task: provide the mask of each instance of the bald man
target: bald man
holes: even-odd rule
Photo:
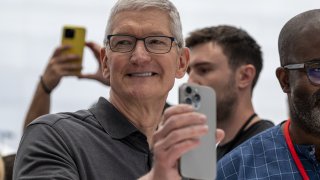
[[[320,95],[320,8],[302,13],[294,17],[285,24],[280,33],[278,43],[281,66],[275,71],[283,92],[287,94],[291,119],[289,119],[274,127],[250,139],[222,158],[218,164],[218,174],[217,179],[287,179],[320,179]]]

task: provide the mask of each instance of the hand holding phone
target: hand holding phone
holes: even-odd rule
[[[179,168],[181,176],[188,178],[195,179],[210,180],[215,179],[216,175],[216,147],[215,140],[216,118],[216,97],[215,93],[213,89],[209,87],[192,84],[185,83],[179,87],[179,103],[189,104],[192,105],[197,112],[205,114],[207,117],[207,124],[209,128],[209,132],[205,136],[201,137],[200,141],[200,145],[196,148],[184,154],[180,159],[180,163]]]
[[[74,62],[75,63],[82,64],[82,60],[85,43],[85,35],[86,31],[84,27],[78,26],[67,25],[63,27],[62,34],[62,40],[61,41],[62,45],[68,45],[71,47],[63,52],[66,54],[70,54],[77,55],[79,58],[79,60]],[[78,72],[80,75],[81,70],[80,68]]]

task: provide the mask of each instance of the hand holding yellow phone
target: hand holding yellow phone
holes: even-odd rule
[[[70,47],[69,49],[64,52],[64,53],[69,54],[71,54],[79,56],[79,61],[75,61],[75,63],[77,63],[82,64],[82,60],[85,43],[85,35],[86,31],[84,27],[78,26],[67,25],[63,27],[62,38],[62,42],[61,40],[62,45],[69,45]],[[79,73],[80,75],[81,70],[78,70],[80,71],[76,73]]]

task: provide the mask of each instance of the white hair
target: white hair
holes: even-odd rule
[[[168,13],[170,20],[170,30],[172,34],[176,39],[179,47],[184,47],[184,41],[182,31],[182,27],[179,13],[175,6],[174,7],[173,3],[168,0],[118,0],[111,10],[107,24],[106,30],[105,32],[104,43],[106,46],[108,39],[107,41],[107,37],[112,31],[114,20],[115,15],[123,11],[133,11],[131,10],[137,11],[146,9],[151,8],[155,8],[163,11],[168,12]]]

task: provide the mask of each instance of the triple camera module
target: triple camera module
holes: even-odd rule
[[[184,89],[184,101],[186,104],[190,104],[191,105],[195,108],[196,108],[196,109],[200,107],[201,97],[198,92],[197,88],[195,87],[185,86]]]

